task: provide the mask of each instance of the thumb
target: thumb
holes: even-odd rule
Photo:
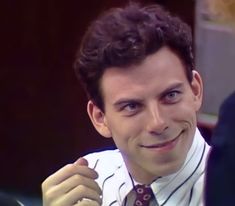
[[[88,166],[88,161],[84,158],[82,157],[78,159],[74,164],[82,166]]]

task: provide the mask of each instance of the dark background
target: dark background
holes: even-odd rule
[[[0,2],[0,59],[0,135],[1,139],[0,150],[0,189],[22,193],[26,195],[40,195],[40,185],[45,178],[67,163],[75,161],[79,156],[91,151],[112,146],[112,141],[100,137],[89,122],[86,112],[86,97],[80,85],[75,76],[72,66],[76,49],[89,22],[93,19],[102,11],[112,6],[119,6],[125,4],[127,0],[68,0],[64,1],[54,0],[9,0]],[[194,0],[167,0],[157,1],[143,0],[139,2],[158,2],[164,5],[174,13],[179,15],[193,27],[194,23]]]

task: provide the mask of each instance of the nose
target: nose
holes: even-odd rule
[[[155,135],[160,135],[168,128],[167,121],[166,122],[167,117],[165,113],[159,106],[155,104],[155,105],[150,108],[149,113],[151,115],[148,115],[147,120],[147,131],[152,134]]]

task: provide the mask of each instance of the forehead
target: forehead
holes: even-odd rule
[[[104,100],[108,98],[114,98],[118,95],[123,95],[126,93],[131,94],[135,94],[135,92],[142,92],[144,91],[147,95],[147,92],[152,90],[161,92],[163,90],[171,84],[187,82],[187,80],[185,72],[185,68],[180,58],[173,51],[166,47],[163,47],[157,52],[151,55],[147,56],[145,60],[141,64],[137,65],[133,65],[126,68],[122,68],[112,67],[107,69],[104,73],[101,79],[101,90]]]

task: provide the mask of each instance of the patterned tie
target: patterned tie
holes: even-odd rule
[[[136,185],[135,187],[136,195],[136,199],[134,203],[134,206],[149,206],[150,202],[154,195],[150,186],[146,185]]]

